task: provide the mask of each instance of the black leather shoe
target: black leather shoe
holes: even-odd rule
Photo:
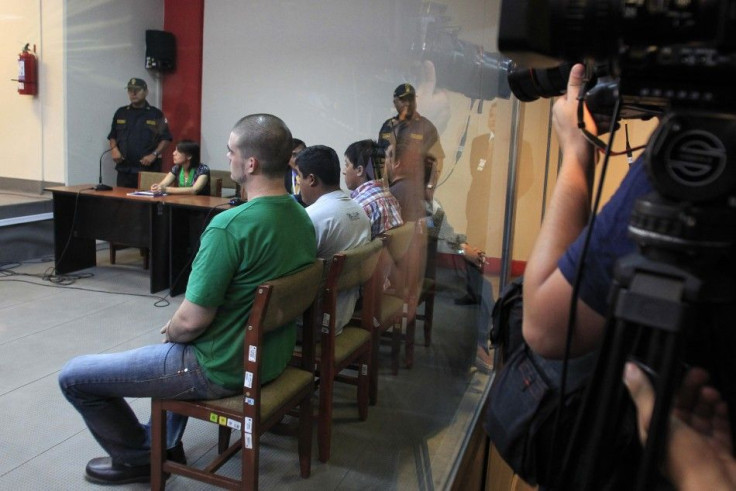
[[[150,464],[132,466],[113,462],[112,457],[98,457],[90,460],[86,467],[86,479],[92,482],[103,484],[123,484],[150,481]],[[175,462],[186,464],[186,457],[183,450],[183,446],[180,441],[174,448],[167,450],[167,458]]]
[[[121,484],[150,481],[150,464],[135,466],[130,466],[123,464],[114,463],[111,457],[100,457],[91,459],[86,466],[86,479],[89,481],[102,484]]]

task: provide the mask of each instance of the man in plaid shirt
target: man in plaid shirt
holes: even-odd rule
[[[357,202],[363,207],[371,222],[371,238],[379,234],[403,224],[400,206],[397,200],[384,185],[380,178],[380,168],[373,164],[378,160],[376,152],[381,148],[374,142],[368,139],[355,142],[348,147],[345,153],[345,165],[343,173],[347,187],[351,192],[351,198]]]

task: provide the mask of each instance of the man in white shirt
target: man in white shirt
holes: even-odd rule
[[[300,190],[303,201],[307,206],[306,210],[313,223],[317,239],[317,256],[328,261],[337,253],[367,243],[371,240],[371,224],[363,208],[340,189],[340,162],[336,153],[332,148],[321,145],[307,147],[297,156],[296,163],[300,181]],[[337,302],[336,334],[340,334],[352,315],[359,293],[356,288],[349,291],[341,292]]]

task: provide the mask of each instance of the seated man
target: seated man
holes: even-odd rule
[[[283,175],[291,150],[291,133],[282,120],[269,114],[256,114],[241,118],[230,133],[227,150],[232,178],[247,191],[249,202],[214,216],[201,237],[201,246],[194,260],[185,299],[169,322],[161,330],[166,342],[121,353],[80,356],[69,361],[60,373],[59,382],[64,395],[82,415],[92,434],[110,456],[92,459],[86,467],[87,478],[95,482],[113,484],[148,481],[150,472],[150,427],[140,423],[124,398],[143,397],[190,399],[216,399],[240,393],[243,385],[243,324],[250,312],[257,286],[266,281],[297,271],[313,262],[316,256],[314,229],[306,213],[286,191],[283,184]],[[291,323],[265,335],[262,378],[264,383],[276,378],[289,363],[296,340],[296,327]],[[181,439],[187,418],[170,414],[167,422],[170,459],[184,461]]]
[[[292,149],[288,167],[287,167],[284,178],[284,184],[288,193],[294,197],[302,206],[306,206],[303,202],[299,190],[298,174],[296,166],[296,158],[300,152],[306,148],[306,144],[301,139],[293,138],[292,141]]]
[[[340,164],[336,153],[332,148],[320,145],[307,148],[298,155],[296,162],[301,183],[301,194],[304,202],[307,206],[306,210],[313,223],[317,239],[317,256],[329,261],[334,254],[369,242],[371,238],[370,222],[362,207],[350,198],[340,187]],[[338,297],[335,325],[337,334],[341,333],[343,328],[350,320],[360,291],[356,288],[352,290],[341,292]]]
[[[404,223],[401,217],[400,206],[395,197],[391,194],[375,171],[376,167],[374,157],[379,146],[371,140],[361,140],[348,146],[345,152],[345,167],[343,173],[345,177],[346,185],[351,192],[351,198],[361,205],[371,221],[371,234],[372,238],[386,231],[399,226]]]

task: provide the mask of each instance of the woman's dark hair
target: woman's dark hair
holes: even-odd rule
[[[374,160],[380,147],[377,143],[369,139],[368,139],[355,142],[349,145],[345,151],[345,155],[354,167],[362,166],[369,181],[375,179]]]
[[[200,165],[200,148],[199,144],[191,140],[182,140],[177,143],[176,148],[179,152],[191,157],[191,166],[195,168]]]

